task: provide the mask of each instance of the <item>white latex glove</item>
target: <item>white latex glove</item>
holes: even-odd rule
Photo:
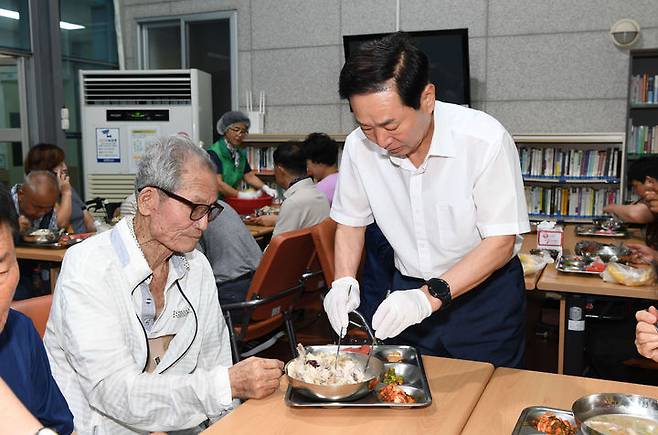
[[[256,191],[239,191],[237,197],[240,199],[254,199],[259,197],[260,196],[260,192]]]
[[[380,339],[394,337],[410,326],[419,323],[432,314],[432,307],[425,293],[420,289],[393,291],[378,307],[372,319],[372,325],[375,330],[375,336]]]
[[[333,329],[342,338],[346,333],[349,321],[348,313],[356,309],[360,303],[360,294],[358,281],[351,277],[343,277],[333,281],[330,291],[327,294],[324,299],[323,305]]]
[[[264,193],[274,198],[278,197],[277,196],[277,190],[267,185],[264,185],[261,189]]]

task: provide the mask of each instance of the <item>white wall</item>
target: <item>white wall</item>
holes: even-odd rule
[[[400,0],[400,30],[412,31],[468,27],[469,33],[472,105],[495,116],[513,133],[622,132],[625,126],[628,61],[628,51],[614,46],[608,35],[610,26],[619,18],[634,18],[642,26],[641,39],[633,48],[658,48],[658,0]],[[248,89],[267,92],[266,133],[350,132],[354,125],[349,108],[337,95],[338,75],[343,62],[342,35],[395,31],[396,0],[121,0],[121,11],[127,68],[137,68],[137,18],[144,18],[232,10],[238,11],[239,78],[240,96]]]

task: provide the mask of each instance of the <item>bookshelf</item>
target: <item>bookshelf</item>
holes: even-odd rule
[[[624,184],[624,164],[625,158],[624,135],[620,133],[612,134],[527,134],[514,136],[520,156],[527,203],[531,221],[553,219],[568,222],[590,222],[593,218],[602,216],[602,208],[609,203],[620,203]],[[255,134],[249,136],[245,141],[249,162],[260,177],[270,185],[274,182],[272,154],[275,147],[286,142],[302,142],[307,135],[267,135]],[[347,135],[330,135],[338,143],[341,150]]]
[[[534,134],[530,135],[515,135],[514,139],[518,149],[530,220],[537,221],[548,219],[579,223],[590,222],[594,218],[602,216],[604,206],[610,203],[620,203],[624,184],[624,171],[625,151],[623,134]]]
[[[658,157],[658,49],[641,49],[630,51],[629,60],[629,75],[626,125],[626,141],[627,147],[626,151],[627,159],[625,163],[647,156]],[[633,198],[631,190],[625,191],[625,199]]]

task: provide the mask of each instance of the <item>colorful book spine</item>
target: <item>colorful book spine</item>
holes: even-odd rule
[[[543,148],[532,148],[520,145],[519,154],[522,175],[527,178],[534,178],[557,179],[562,178],[573,179],[610,178],[617,178],[619,173],[616,162],[617,155],[621,150],[613,148],[602,150],[601,148],[584,150],[555,148],[551,147]],[[656,142],[653,134],[651,141]]]
[[[525,186],[525,196],[530,216],[538,216],[560,218],[589,218],[602,216],[604,207],[609,204],[618,202],[618,190],[606,188],[580,187],[573,187],[567,188],[561,187]]]
[[[658,133],[656,130],[657,126],[648,126],[644,125],[636,126],[631,125],[630,129],[628,145],[628,153],[641,154],[658,153],[658,148],[656,138]]]
[[[631,80],[629,92],[629,96],[631,104],[658,104],[658,93],[656,88],[658,85],[658,74],[649,73],[638,74],[631,76]]]

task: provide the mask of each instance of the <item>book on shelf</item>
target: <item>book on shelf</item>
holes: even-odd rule
[[[566,178],[596,178],[617,179],[620,173],[621,150],[617,148],[599,149],[575,149],[546,147],[535,148],[520,146],[519,153],[522,173],[524,177]]]
[[[656,85],[658,85],[658,74],[644,73],[631,76],[630,91],[630,100],[631,104],[658,104],[658,92],[656,92]]]
[[[656,136],[658,132],[656,126],[636,126],[630,125],[629,130],[627,149],[629,153],[638,154],[647,154],[658,153],[658,140]]]
[[[619,193],[618,189],[582,187],[570,187],[554,186],[550,187],[536,186],[525,186],[525,194],[529,215],[534,216],[540,215],[550,217],[578,217],[587,218],[603,215],[603,209],[606,205],[617,202]]]
[[[250,146],[245,148],[247,155],[247,160],[249,164],[252,169],[258,172],[264,171],[265,172],[269,171],[273,171],[274,167],[273,158],[274,147],[252,147]]]

